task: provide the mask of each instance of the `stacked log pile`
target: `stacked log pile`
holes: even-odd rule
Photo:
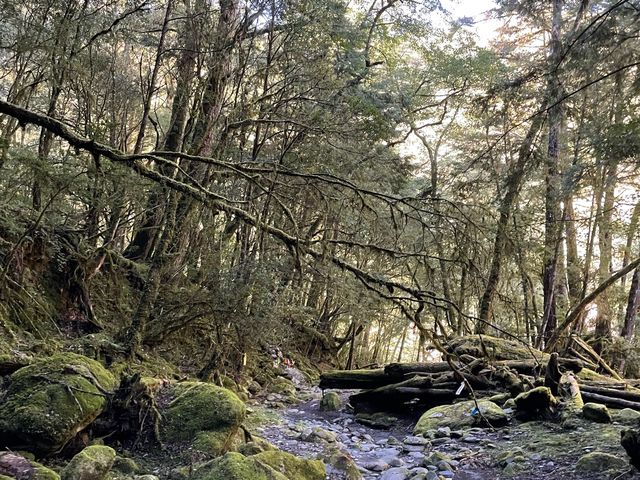
[[[560,357],[556,354],[549,355],[508,340],[484,336],[480,337],[462,337],[447,345],[447,361],[426,363],[393,363],[379,369],[326,372],[321,376],[320,389],[351,389],[360,391],[350,396],[350,402],[356,411],[388,411],[427,408],[473,397],[479,399],[506,393],[513,397],[538,386],[547,386],[557,395],[559,388],[569,389],[569,397],[579,395],[586,401],[599,403],[615,408],[631,408],[640,411],[640,390],[631,386],[635,382],[596,373],[598,367],[608,373],[611,368],[601,368],[604,361],[593,352],[586,351],[580,358]]]

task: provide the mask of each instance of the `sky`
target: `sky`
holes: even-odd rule
[[[487,18],[487,12],[496,6],[494,0],[441,0],[441,3],[444,8],[451,12],[453,18],[469,17],[473,19],[475,23],[467,28],[475,31],[479,38],[479,42],[483,47],[494,38],[499,22],[493,19]]]

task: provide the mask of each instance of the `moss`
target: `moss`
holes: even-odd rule
[[[324,463],[319,460],[309,460],[300,458],[286,452],[275,450],[268,450],[251,457],[254,461],[267,465],[288,478],[302,480],[324,480],[326,475]]]
[[[286,396],[293,397],[296,395],[296,390],[295,386],[292,381],[283,377],[277,376],[268,387],[270,392]]]
[[[62,480],[103,480],[113,465],[116,458],[116,453],[112,448],[105,446],[100,446],[96,445],[87,447],[77,454],[64,469],[62,473]]]
[[[58,450],[99,415],[107,405],[107,396],[115,391],[118,383],[114,377],[97,362],[77,354],[69,353],[62,353],[38,361],[15,372],[11,377],[11,383],[7,392],[6,399],[0,406],[0,446],[16,449],[24,448],[39,454],[45,454]]]
[[[276,450],[276,447],[263,438],[257,436],[253,436],[252,441],[243,444],[238,448],[238,452],[246,456],[256,455],[257,454],[269,450]]]
[[[36,462],[31,462],[33,467],[35,468],[35,474],[32,480],[60,480],[60,476],[52,470]]]
[[[320,404],[320,411],[338,411],[341,406],[341,400],[339,395],[335,392],[327,392],[322,398]]]
[[[577,473],[602,473],[611,470],[622,470],[628,468],[628,461],[611,454],[600,452],[592,452],[580,457],[575,468]]]
[[[454,339],[447,344],[447,350],[458,355],[468,354],[480,358],[488,355],[490,359],[497,360],[517,360],[535,357],[539,360],[550,356],[534,348],[529,348],[522,343],[512,340],[485,335],[477,335],[475,336],[467,336]]]
[[[162,437],[171,442],[187,442],[192,441],[198,450],[214,455],[219,455],[228,449],[234,436],[245,417],[245,405],[232,391],[208,383],[192,382],[184,382],[170,386],[173,399],[167,408],[162,412],[164,419],[162,427]]]
[[[601,423],[611,423],[612,419],[611,415],[609,411],[606,406],[602,404],[594,403],[589,402],[589,403],[584,404],[582,411],[584,417],[590,420]]]
[[[540,413],[545,411],[550,407],[557,405],[557,400],[553,395],[549,388],[540,386],[518,395],[515,399],[516,406],[519,411],[528,414]]]
[[[288,480],[289,478],[277,472],[266,465],[254,461],[252,457],[248,458],[239,453],[227,453],[226,455],[207,463],[196,470],[192,477],[195,480]]]
[[[432,408],[423,414],[414,428],[415,435],[424,434],[431,430],[436,430],[441,427],[448,427],[454,430],[476,426],[486,426],[484,420],[485,418],[493,427],[505,425],[508,421],[508,417],[500,407],[494,403],[486,400],[479,400],[477,405],[481,408],[479,414],[476,405],[474,401],[467,401],[451,405],[444,405]]]

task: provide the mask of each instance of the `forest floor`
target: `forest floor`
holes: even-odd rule
[[[552,421],[537,421],[521,422],[511,419],[509,425],[496,429],[473,428],[459,432],[442,431],[442,436],[427,441],[411,434],[417,418],[413,416],[398,416],[389,429],[376,429],[359,423],[353,413],[345,409],[335,412],[320,412],[321,392],[318,388],[298,383],[300,403],[284,405],[273,398],[260,400],[251,406],[253,419],[259,419],[254,427],[256,432],[281,449],[303,457],[327,459],[338,452],[351,458],[365,479],[398,480],[451,478],[458,480],[518,479],[529,480],[617,479],[636,478],[627,466],[614,468],[606,472],[575,472],[579,457],[591,452],[601,452],[614,455],[626,461],[627,457],[620,443],[620,431],[625,427],[617,423],[601,424],[577,418],[570,429]],[[348,478],[342,471],[329,469],[328,479],[341,480]],[[350,392],[342,392],[341,397],[345,406]]]

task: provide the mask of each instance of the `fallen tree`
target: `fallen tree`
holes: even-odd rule
[[[448,345],[448,361],[424,363],[392,363],[383,368],[368,370],[334,371],[323,373],[319,386],[323,389],[352,389],[361,391],[350,396],[350,402],[356,411],[387,411],[436,406],[467,398],[485,398],[501,393],[513,397],[543,385],[549,388],[552,395],[562,398],[566,405],[581,408],[583,401],[597,402],[616,408],[632,408],[640,411],[640,390],[617,378],[601,375],[585,367],[582,359],[559,357],[557,353],[548,355],[538,350],[520,347],[513,342],[483,335],[479,342],[476,336],[467,340],[459,339]],[[513,358],[519,355],[527,354],[529,358]]]

